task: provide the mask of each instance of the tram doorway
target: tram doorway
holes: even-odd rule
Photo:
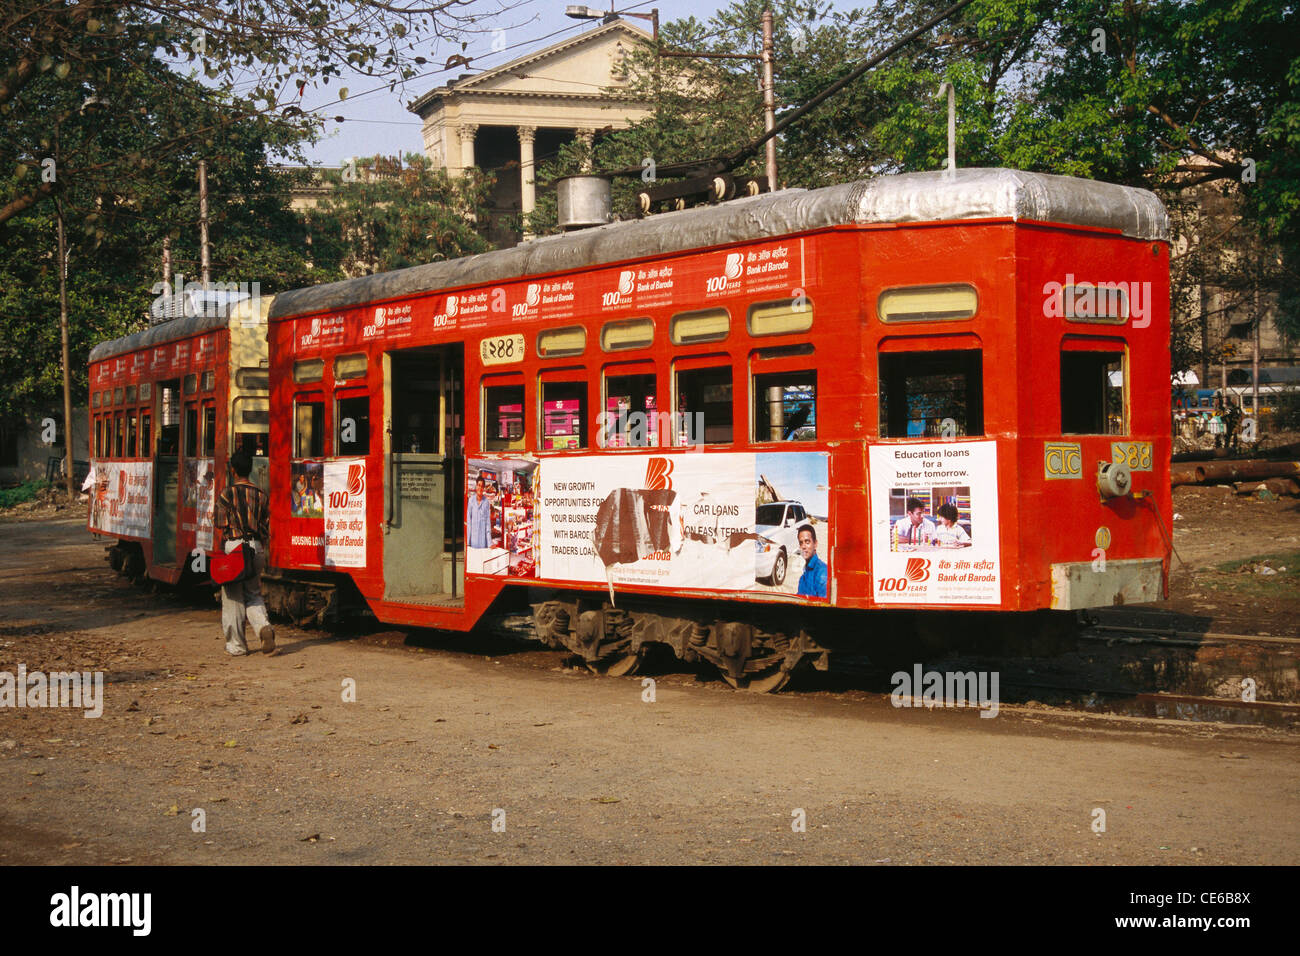
[[[388,410],[385,491],[386,530],[384,550],[385,600],[423,604],[463,606],[464,584],[464,345],[458,344],[393,351],[387,354],[386,406]]]
[[[181,400],[180,380],[171,380],[159,384],[155,390],[158,404],[155,414],[158,430],[155,463],[154,511],[152,524],[153,550],[153,564],[173,567],[176,563],[178,524],[178,508],[180,488]]]

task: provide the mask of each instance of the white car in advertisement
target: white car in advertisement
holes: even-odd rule
[[[811,527],[811,522],[802,504],[796,501],[778,501],[756,505],[756,582],[777,586],[784,582],[791,558],[798,553],[798,532],[801,527]]]

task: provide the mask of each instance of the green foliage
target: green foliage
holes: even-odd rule
[[[376,157],[359,160],[354,171],[330,172],[324,177],[333,187],[320,204],[306,215],[313,257],[319,267],[351,276],[376,273],[486,251],[491,247],[475,225],[486,220],[486,203],[494,178],[473,169],[469,175],[449,177],[444,169],[433,169],[427,157],[408,153],[403,164],[398,158]]]
[[[7,509],[34,499],[42,491],[50,487],[50,483],[42,479],[25,482],[13,487],[0,489],[0,509]]]
[[[1287,431],[1300,431],[1300,389],[1292,389],[1269,398],[1268,402],[1273,408],[1271,425],[1275,429]]]

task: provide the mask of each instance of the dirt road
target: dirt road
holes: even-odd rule
[[[969,710],[894,709],[885,695],[865,692],[746,695],[688,673],[658,674],[651,704],[640,678],[603,678],[564,668],[561,653],[456,638],[437,648],[412,647],[393,634],[361,639],[281,628],[282,655],[230,659],[222,652],[217,607],[165,592],[151,594],[115,578],[78,520],[0,523],[0,672],[98,670],[105,673],[103,716],[89,719],[70,709],[0,708],[0,863],[1221,863],[1300,863],[1300,739],[1277,731],[1090,717],[1005,705],[993,720]]]

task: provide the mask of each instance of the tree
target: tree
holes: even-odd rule
[[[333,187],[319,206],[305,214],[311,238],[312,258],[318,267],[352,276],[370,274],[486,251],[491,247],[475,225],[486,220],[486,201],[494,179],[476,169],[452,178],[443,169],[433,169],[427,157],[408,153],[404,163],[399,158],[377,157],[359,160],[355,166],[327,173],[324,178]]]
[[[31,165],[50,157],[47,141],[50,125],[83,124],[79,104],[91,99],[119,112],[136,114],[142,127],[150,126],[151,118],[123,86],[120,64],[143,49],[156,50],[170,63],[187,63],[227,96],[228,110],[205,125],[193,123],[169,128],[147,153],[129,141],[101,147],[95,158],[64,150],[64,179],[73,176],[126,190],[152,175],[158,163],[184,149],[218,140],[233,124],[254,116],[300,134],[319,122],[299,107],[305,88],[343,78],[345,70],[386,80],[390,90],[415,75],[427,61],[416,49],[429,40],[457,37],[472,29],[480,14],[471,12],[468,0],[309,0],[141,0],[10,0],[0,18],[7,44],[0,52],[0,224],[52,195],[59,183],[30,176]],[[42,115],[35,105],[62,90],[73,94],[60,114]],[[347,98],[348,88],[339,87],[339,98]]]

